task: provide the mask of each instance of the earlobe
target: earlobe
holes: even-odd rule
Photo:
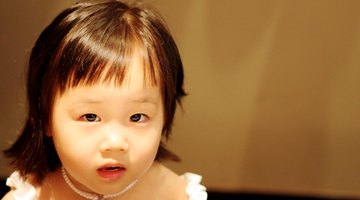
[[[52,137],[51,129],[48,127],[47,129],[46,127],[45,134],[47,137]]]
[[[46,132],[45,136],[46,135],[48,137],[52,137],[52,134],[50,132]]]

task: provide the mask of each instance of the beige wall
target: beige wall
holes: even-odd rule
[[[75,0],[56,0],[52,1],[44,0],[1,0],[0,4],[0,90],[0,149],[2,150],[8,147],[10,142],[14,139],[17,132],[22,125],[25,114],[26,107],[25,98],[25,78],[24,71],[31,48],[37,37],[40,33],[56,14],[66,6]],[[7,162],[1,152],[0,157],[0,176],[5,177],[11,172],[7,167]]]
[[[170,145],[184,160],[179,164],[168,163],[178,172],[191,171],[203,174],[205,185],[212,189],[231,191],[283,192],[308,194],[360,196],[359,150],[360,136],[360,58],[360,1],[301,0],[293,1],[284,0],[278,1],[230,0],[226,1],[186,0],[179,1],[149,0],[164,15],[179,45],[186,71],[186,87],[189,94],[184,103],[184,111],[178,114]],[[16,128],[21,122],[23,114],[19,104],[23,104],[22,68],[30,46],[37,34],[54,14],[67,3],[55,3],[43,0],[41,6],[34,3],[16,5],[16,1],[1,1],[1,25],[0,41],[1,69],[1,112],[7,114],[0,116],[2,138],[1,147],[4,147]],[[14,12],[16,6],[20,6],[19,12]]]

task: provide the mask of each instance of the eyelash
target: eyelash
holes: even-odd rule
[[[95,114],[91,113],[87,113],[86,115],[85,113],[82,117],[82,119],[83,119],[88,122],[98,122],[102,120]]]
[[[130,122],[139,123],[143,122],[149,119],[150,118],[146,115],[141,113],[138,113],[131,116],[130,117]],[[91,113],[86,113],[88,114],[84,114],[81,118],[85,121],[90,122],[99,122],[101,121],[100,117],[95,114]]]
[[[140,113],[136,113],[138,114],[135,114],[131,116],[130,117],[130,121],[136,123],[141,123],[149,119],[147,115]]]

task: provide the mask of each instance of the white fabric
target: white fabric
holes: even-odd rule
[[[12,188],[16,188],[15,192],[14,193],[14,199],[17,200],[36,200],[37,198],[37,194],[35,189],[32,185],[25,181],[21,178],[19,173],[17,171],[13,173],[12,173],[8,179],[7,177],[6,185]]]
[[[11,174],[9,178],[7,178],[6,185],[12,188],[15,188],[14,197],[15,200],[37,200],[37,195],[35,187],[30,184],[22,179],[19,174],[18,172],[15,172]],[[181,176],[181,177],[185,179],[187,183],[186,192],[189,198],[188,200],[207,200],[207,195],[206,188],[202,185],[200,185],[200,184],[202,177],[199,175],[192,173],[185,173],[185,174]]]
[[[207,195],[206,188],[202,185],[200,184],[202,177],[199,175],[193,173],[189,173],[189,172],[181,176],[186,180],[187,183],[186,192],[189,198],[188,200],[207,200]]]

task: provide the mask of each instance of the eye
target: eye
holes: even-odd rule
[[[135,114],[131,116],[130,119],[131,122],[143,122],[149,118],[144,114]]]
[[[92,113],[89,113],[82,116],[83,121],[84,120],[90,122],[99,122],[100,120],[100,119],[97,115]]]

